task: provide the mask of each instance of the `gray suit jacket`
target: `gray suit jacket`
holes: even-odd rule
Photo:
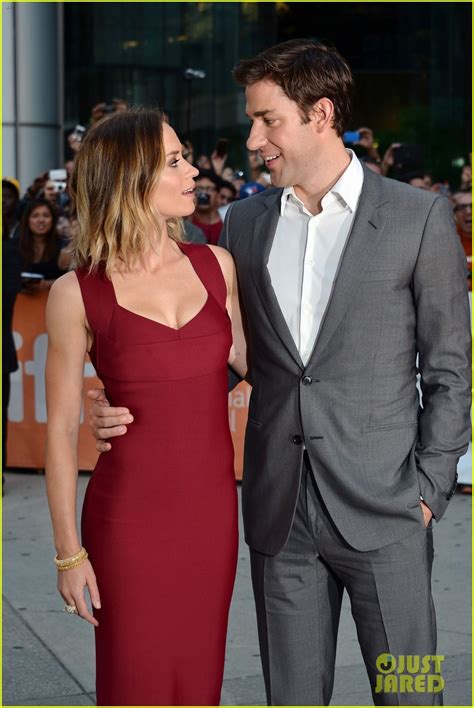
[[[275,189],[234,204],[228,212],[221,241],[235,259],[247,332],[250,362],[248,380],[253,385],[245,443],[242,501],[246,539],[253,549],[271,555],[278,553],[287,541],[296,505],[302,466],[303,445],[307,449],[321,495],[336,526],[348,543],[358,550],[377,549],[412,533],[423,524],[420,493],[439,521],[455,489],[457,460],[467,449],[470,425],[470,329],[465,257],[454,227],[450,205],[445,198],[365,171],[360,202],[312,354],[305,368],[278,304],[266,266],[278,219],[281,190]],[[417,353],[423,394],[423,409],[416,389]]]

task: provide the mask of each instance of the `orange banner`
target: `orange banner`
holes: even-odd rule
[[[41,470],[44,466],[44,453],[46,429],[45,381],[44,377],[47,348],[47,337],[45,329],[45,310],[47,294],[40,293],[33,295],[20,294],[15,305],[13,328],[19,363],[19,370],[11,375],[11,396],[8,414],[9,419],[7,457],[8,467],[34,468]],[[247,417],[250,388],[246,383],[241,383],[229,396],[229,419],[235,450],[235,472],[237,480],[242,478],[243,456],[243,440]],[[79,435],[78,463],[80,470],[93,470],[97,459],[94,441],[87,425],[88,400],[84,398]],[[91,363],[87,360],[84,366],[84,390],[101,385]]]

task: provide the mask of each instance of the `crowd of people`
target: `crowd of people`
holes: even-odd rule
[[[67,136],[71,156],[62,169],[49,171],[38,176],[22,195],[16,178],[4,177],[2,183],[3,239],[16,238],[21,246],[23,270],[45,275],[43,281],[24,282],[25,289],[31,292],[41,289],[47,289],[51,281],[71,266],[71,259],[68,255],[67,246],[75,226],[68,186],[75,155],[80,148],[83,134],[81,125]],[[221,138],[210,155],[195,150],[189,139],[182,142],[183,155],[200,170],[196,180],[195,213],[183,222],[187,238],[191,242],[217,244],[227,209],[231,202],[249,197],[271,187],[270,177],[263,160],[256,151],[247,151],[247,164],[244,169],[229,166],[227,151],[228,139]],[[381,175],[398,179],[414,187],[439,193],[449,198],[452,204],[458,231],[470,264],[471,250],[472,218],[471,196],[472,170],[469,164],[463,165],[457,184],[450,184],[446,179],[435,180],[431,172],[419,166],[417,170],[404,168],[403,163],[397,163],[397,152],[403,147],[401,143],[393,143],[381,156],[372,128],[362,127],[356,131],[358,139],[346,145],[354,151],[367,168]],[[112,111],[123,111],[129,108],[123,99],[114,99],[110,105],[102,102],[92,108],[90,120],[91,127]],[[50,219],[37,219],[37,213],[45,215],[47,209]],[[36,219],[41,226],[39,234],[34,223]]]
[[[76,222],[69,192],[69,184],[75,159],[86,131],[81,125],[68,134],[68,157],[62,168],[41,173],[23,193],[17,178],[7,176],[2,179],[3,255],[3,420],[5,421],[9,398],[9,376],[18,367],[11,329],[11,325],[16,294],[20,291],[31,296],[38,292],[49,290],[53,281],[73,267],[70,243],[76,227]],[[270,176],[258,151],[247,151],[247,164],[244,170],[228,164],[228,140],[221,137],[211,155],[196,150],[189,140],[182,140],[183,156],[197,168],[195,199],[196,208],[193,215],[183,220],[186,239],[191,242],[216,245],[219,241],[226,212],[232,202],[250,197],[271,187]],[[367,168],[381,175],[398,179],[414,187],[443,194],[451,201],[457,229],[468,261],[468,287],[472,290],[472,242],[472,170],[469,164],[463,165],[457,184],[449,184],[447,180],[435,180],[429,170],[403,171],[403,164],[397,163],[397,152],[402,145],[394,142],[381,156],[372,129],[362,126],[356,133],[357,140],[348,144]],[[94,125],[112,112],[129,110],[126,101],[115,98],[110,105],[102,101],[91,109],[90,126]],[[4,445],[3,468],[6,462]],[[5,442],[5,422],[2,434]]]

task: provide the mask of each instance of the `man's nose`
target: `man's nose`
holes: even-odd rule
[[[251,129],[246,145],[248,150],[253,151],[258,150],[264,147],[268,142],[262,130],[258,125],[254,124]]]

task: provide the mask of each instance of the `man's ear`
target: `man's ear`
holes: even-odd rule
[[[328,128],[332,128],[334,115],[334,106],[331,100],[325,97],[323,97],[316,102],[313,107],[310,114],[312,123],[315,130],[319,133],[325,132]]]

